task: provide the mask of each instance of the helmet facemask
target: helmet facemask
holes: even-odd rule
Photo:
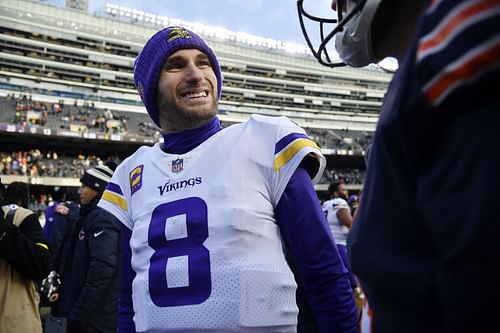
[[[337,18],[326,18],[312,13],[310,9],[304,6],[304,1],[312,4],[313,0],[297,0],[297,7],[301,28],[307,43],[313,54],[320,64],[330,67],[338,67],[348,65],[355,67],[360,67],[380,61],[374,54],[371,39],[371,24],[376,11],[381,0],[338,0],[336,9]],[[311,25],[319,25],[319,40],[317,34],[309,34],[308,29]],[[335,43],[331,42],[335,36]]]

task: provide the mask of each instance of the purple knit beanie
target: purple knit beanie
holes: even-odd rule
[[[171,26],[163,29],[154,34],[146,43],[136,60],[134,67],[134,83],[144,104],[149,115],[156,125],[160,127],[157,105],[157,86],[162,67],[169,56],[179,50],[184,49],[197,49],[208,55],[213,69],[217,78],[217,85],[218,97],[220,100],[222,87],[222,77],[220,65],[214,51],[210,48],[202,37],[195,33],[182,27],[175,26]]]

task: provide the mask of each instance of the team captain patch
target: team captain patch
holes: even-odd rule
[[[140,189],[142,185],[142,177],[144,165],[140,165],[136,167],[130,172],[129,178],[130,182],[131,195],[132,195]]]

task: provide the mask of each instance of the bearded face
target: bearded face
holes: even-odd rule
[[[167,60],[162,69],[158,83],[158,94],[157,104],[161,129],[167,132],[177,132],[197,128],[205,124],[216,115],[218,107],[217,80],[209,59],[206,54],[196,49],[185,49],[173,53]]]

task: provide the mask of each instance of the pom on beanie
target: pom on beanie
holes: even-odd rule
[[[217,79],[218,98],[220,99],[222,86],[222,75],[220,65],[214,51],[210,48],[202,37],[195,33],[182,27],[172,26],[163,29],[154,34],[146,43],[135,62],[134,71],[134,83],[144,104],[149,115],[155,124],[160,127],[159,117],[157,105],[157,87],[162,67],[165,62],[170,55],[182,49],[198,49],[208,56]]]
[[[84,175],[80,178],[80,182],[85,185],[92,188],[98,192],[103,192],[107,185],[113,175],[114,171],[106,165],[99,165],[85,171]]]

